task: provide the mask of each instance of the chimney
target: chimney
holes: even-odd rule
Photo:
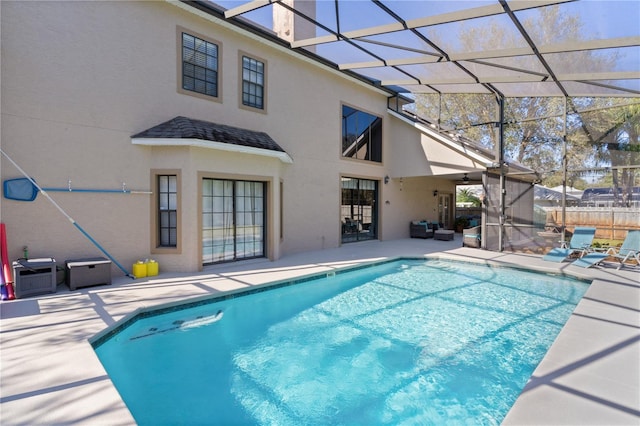
[[[315,30],[315,25],[307,20],[295,14],[286,8],[280,5],[280,3],[284,4],[293,8],[314,20],[316,16],[316,0],[282,0],[273,4],[273,30],[279,37],[289,42],[316,37]],[[309,50],[315,50],[315,46],[310,46]]]

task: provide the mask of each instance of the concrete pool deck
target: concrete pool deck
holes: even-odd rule
[[[566,273],[594,280],[504,421],[505,425],[557,425],[561,424],[640,425],[640,268],[615,269],[613,265],[598,268],[582,269],[566,263],[558,264],[542,261],[541,256],[494,252],[461,247],[460,234],[452,241],[406,239],[382,242],[374,241],[345,245],[339,248],[291,255],[274,262],[263,259],[215,266],[193,274],[162,273],[156,277],[134,280],[124,277],[115,277],[111,286],[90,287],[72,291],[62,284],[56,293],[0,303],[0,423],[4,425],[41,425],[66,424],[89,425],[133,425],[134,421],[87,340],[136,309],[315,273],[385,258],[426,255],[484,262],[496,262],[554,272]]]

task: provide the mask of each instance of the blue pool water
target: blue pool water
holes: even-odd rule
[[[243,296],[155,314],[128,323],[105,338],[93,343],[97,354],[139,425],[186,424],[370,425],[431,424],[499,424],[585,292],[589,284],[574,279],[510,269],[437,260],[405,259]]]

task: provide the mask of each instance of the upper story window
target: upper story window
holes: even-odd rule
[[[214,97],[218,97],[218,68],[219,48],[217,44],[202,39],[182,31],[182,89]]]
[[[244,55],[242,55],[242,105],[259,109],[265,109],[265,73],[266,71],[264,62],[258,60]]]
[[[382,162],[382,118],[373,115],[345,105],[342,106],[342,155],[343,157],[376,162]]]

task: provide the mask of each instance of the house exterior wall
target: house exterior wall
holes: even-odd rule
[[[93,188],[153,191],[153,171],[179,171],[179,248],[167,253],[153,247],[154,194],[48,192],[55,202],[126,268],[138,259],[155,258],[165,271],[193,271],[201,269],[199,187],[202,177],[232,177],[265,181],[268,186],[267,256],[274,259],[288,253],[334,247],[340,245],[340,176],[350,176],[380,181],[380,239],[407,238],[409,220],[438,217],[430,194],[434,190],[455,192],[453,183],[423,175],[383,184],[384,175],[402,176],[403,164],[411,164],[413,152],[395,148],[407,135],[416,138],[415,133],[388,115],[386,94],[260,41],[166,2],[40,2],[4,1],[1,6],[2,68],[2,150],[43,187]],[[7,226],[10,259],[20,258],[26,245],[31,257],[54,257],[62,263],[65,259],[96,256],[101,254],[41,193],[33,203],[1,199],[2,220]],[[133,145],[130,136],[179,115],[268,133],[293,159],[293,165],[262,156],[191,147],[154,147]],[[180,93],[177,36],[180,28],[220,43],[220,100],[208,100]],[[341,107],[344,103],[383,118],[383,164],[341,159]],[[239,108],[239,51],[257,57],[267,62],[267,113]],[[1,163],[2,181],[22,176],[3,155]]]
[[[442,176],[462,171],[483,170],[487,163],[455,151],[444,143],[423,132],[417,131],[414,125],[392,116],[390,121],[391,127],[390,144],[395,155],[391,155],[389,165],[392,176]]]

